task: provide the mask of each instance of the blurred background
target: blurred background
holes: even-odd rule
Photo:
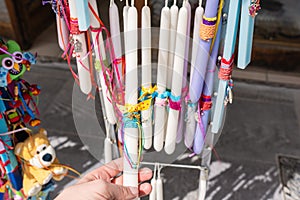
[[[227,199],[239,200],[243,199],[292,199],[287,188],[284,192],[283,187],[288,188],[288,182],[296,173],[300,174],[300,113],[300,66],[299,62],[300,50],[300,3],[296,0],[270,0],[261,2],[261,9],[256,17],[252,57],[252,61],[246,70],[235,69],[233,76],[235,81],[234,92],[234,103],[228,107],[224,127],[219,140],[216,145],[212,163],[209,179],[207,198],[212,200]],[[38,64],[32,67],[31,73],[26,73],[25,77],[29,82],[39,84],[42,88],[42,92],[39,106],[41,114],[42,126],[48,130],[51,143],[55,147],[60,161],[73,167],[83,173],[101,165],[88,151],[89,147],[83,144],[77,134],[72,115],[72,93],[74,81],[65,61],[61,59],[62,50],[58,47],[55,20],[55,16],[49,4],[43,6],[41,0],[0,0],[0,36],[18,41],[22,48],[38,54]],[[185,199],[190,200],[197,199],[198,177],[198,171],[194,171],[182,169],[164,168],[162,172],[165,191],[165,199]],[[159,26],[160,11],[164,4],[162,0],[148,0],[152,11],[152,26]],[[99,12],[105,25],[109,28],[108,14],[109,0],[98,0]],[[176,163],[200,165],[200,160],[196,157],[190,158],[186,152]],[[53,199],[65,186],[73,182],[66,177],[62,182],[58,182],[56,189],[52,194]],[[95,136],[87,135],[87,139],[102,143],[102,139]],[[122,17],[122,8],[126,2],[116,1]],[[190,0],[193,12],[198,5],[198,1]],[[136,1],[136,5],[139,9],[144,5],[144,1]],[[88,117],[88,113],[82,109],[82,114]],[[99,110],[101,105],[96,104]],[[169,1],[170,5],[174,2]],[[182,1],[177,2],[181,5]]]

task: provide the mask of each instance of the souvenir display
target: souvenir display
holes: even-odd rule
[[[99,16],[96,0],[51,0],[52,7],[57,16],[57,26],[60,47],[64,47],[63,57],[67,60],[72,74],[82,91],[90,101],[93,96],[91,92],[93,87],[98,89],[102,104],[106,130],[105,149],[105,162],[111,161],[113,150],[112,146],[113,136],[117,136],[114,145],[119,145],[119,152],[124,158],[123,185],[128,186],[137,186],[138,182],[137,172],[140,165],[143,151],[153,150],[158,152],[164,149],[167,154],[172,154],[176,149],[176,143],[183,142],[192,154],[203,158],[208,155],[207,163],[209,162],[213,144],[206,144],[206,135],[221,134],[220,128],[224,117],[226,103],[232,103],[232,91],[233,83],[231,79],[234,63],[234,55],[237,37],[237,31],[240,26],[237,60],[237,67],[243,69],[250,63],[254,23],[254,19],[260,7],[258,0],[216,0],[206,1],[204,9],[200,1],[193,17],[189,0],[183,0],[181,5],[174,0],[170,8],[166,0],[161,10],[158,46],[158,52],[155,56],[152,51],[151,8],[146,0],[141,11],[141,32],[138,31],[138,13],[134,1],[126,2],[124,8],[118,8],[115,0],[110,0],[109,13],[110,32],[106,27]],[[149,199],[163,199],[163,189],[160,173],[162,166],[185,167],[176,165],[165,165],[161,163],[156,163],[154,168],[157,173],[151,182],[153,189]],[[207,176],[209,164],[204,162],[204,166],[184,166],[188,168],[200,170],[200,200],[205,198]],[[11,87],[12,97],[14,106],[24,101],[15,98],[20,92]],[[157,57],[156,81],[152,82],[153,57]],[[36,110],[30,112],[26,109],[22,112],[28,114],[29,118],[26,123],[36,120]],[[72,70],[71,63],[72,55],[76,59],[78,75]],[[123,30],[120,30],[119,10],[123,10]],[[139,41],[141,45],[141,59],[138,53]],[[16,75],[11,71],[10,79],[16,79]],[[191,30],[191,19],[194,19],[194,26]],[[141,63],[141,71],[138,70],[139,59]],[[29,87],[21,81],[21,87]],[[3,70],[4,76],[8,70]],[[192,40],[189,39],[192,31]],[[124,39],[124,48],[121,44]],[[190,68],[190,76],[187,75]],[[96,69],[96,81],[94,76]],[[218,87],[217,92],[213,89]]]

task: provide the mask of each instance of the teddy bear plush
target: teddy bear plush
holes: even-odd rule
[[[15,147],[15,155],[19,157],[22,161],[23,169],[23,188],[25,195],[29,197],[34,196],[41,190],[43,185],[47,184],[52,178],[57,181],[61,181],[67,172],[67,169],[60,165],[58,160],[54,149],[51,145],[47,137],[47,133],[45,129],[40,129],[39,132],[29,137],[23,142],[18,143]]]

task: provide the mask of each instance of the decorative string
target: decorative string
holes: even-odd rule
[[[210,110],[212,106],[212,101],[211,96],[207,96],[203,94],[202,95],[200,101],[200,107],[201,111],[203,111]]]
[[[180,109],[181,111],[181,96],[174,96],[171,94],[169,98],[169,108],[175,110],[179,111]]]
[[[257,13],[261,8],[260,4],[260,0],[251,0],[251,3],[249,7],[249,15],[254,18],[258,13]]]
[[[222,11],[224,4],[224,0],[220,0],[220,4],[218,10],[217,19],[216,26],[216,30],[218,30],[222,16]],[[217,31],[215,31],[215,35],[214,36],[211,44],[210,51],[211,52],[214,45],[216,39]]]
[[[80,34],[81,32],[79,29],[78,19],[76,18],[71,18],[70,21],[70,33],[76,35]]]
[[[123,114],[123,128],[138,128],[139,137],[138,135],[139,142],[139,146],[137,162],[133,161],[128,151],[127,147],[126,142],[124,139],[124,132],[122,133],[123,149],[124,155],[130,165],[132,169],[137,169],[140,163],[144,144],[144,140],[143,131],[142,126],[141,128],[140,116],[139,112],[127,112]]]
[[[216,26],[217,18],[218,17],[208,18],[204,16],[203,15],[202,23],[201,21],[200,28],[200,38],[203,40],[207,41],[213,38],[214,38],[216,30]]]
[[[220,80],[222,80],[227,81],[231,79],[232,72],[233,68],[234,55],[231,55],[233,56],[229,59],[231,60],[227,60],[224,58],[221,59],[221,64],[218,76]]]

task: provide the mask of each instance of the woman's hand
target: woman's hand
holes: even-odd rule
[[[55,200],[67,200],[65,199],[80,200],[82,199],[87,200],[125,200],[123,199],[130,200],[139,197],[147,195],[151,192],[151,185],[148,183],[141,183],[151,179],[152,175],[152,171],[148,168],[143,168],[139,170],[139,181],[141,184],[137,188],[133,187],[126,187],[122,186],[123,176],[118,176],[123,170],[123,160],[124,159],[120,158],[109,163],[89,173],[79,180],[77,184],[70,187],[64,190]]]

